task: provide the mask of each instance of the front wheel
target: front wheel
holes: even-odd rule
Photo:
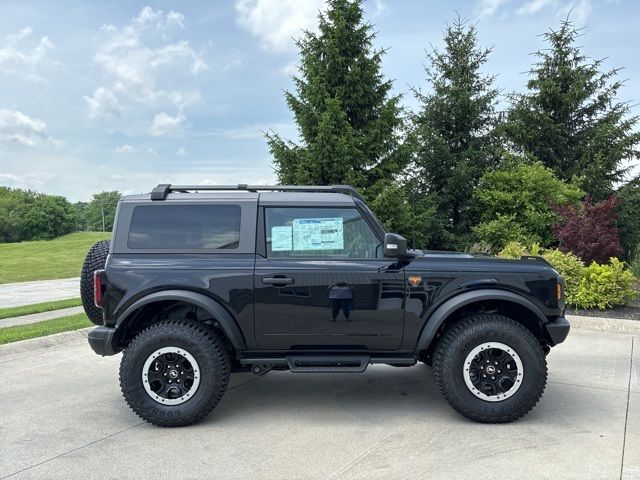
[[[546,385],[547,367],[543,349],[531,331],[511,318],[495,314],[476,314],[465,318],[449,328],[436,347],[433,364],[435,381],[446,400],[459,413],[472,420],[485,423],[505,423],[518,419],[530,411],[540,399]]]
[[[221,338],[207,326],[189,320],[169,320],[151,325],[136,336],[124,351],[120,368],[120,385],[125,399],[134,412],[149,423],[165,427],[186,426],[200,421],[216,406],[226,391],[230,373],[230,365],[227,351]]]

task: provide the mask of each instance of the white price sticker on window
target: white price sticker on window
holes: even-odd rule
[[[292,251],[292,226],[273,226],[271,230],[271,251]]]
[[[305,219],[294,219],[292,227],[293,249],[297,251],[312,250],[340,250],[344,249],[344,239],[343,218],[307,218]]]

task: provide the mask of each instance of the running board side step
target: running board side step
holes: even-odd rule
[[[359,373],[365,371],[370,361],[370,356],[288,356],[286,357],[289,368],[292,372],[311,372],[318,373],[341,372],[348,372]]]
[[[288,369],[294,372],[339,372],[352,373],[364,372],[369,364],[386,364],[399,367],[416,365],[416,357],[379,357],[367,355],[301,355],[297,354],[284,357],[252,357],[240,359],[240,364],[245,367],[250,367],[251,371],[257,374],[261,374],[273,369]]]

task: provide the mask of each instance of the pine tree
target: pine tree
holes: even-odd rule
[[[395,179],[407,164],[407,157],[400,136],[403,126],[403,120],[400,95],[391,95],[392,82],[384,79],[381,70],[381,60],[386,50],[374,50],[372,43],[376,35],[371,24],[363,22],[362,0],[328,0],[326,12],[319,14],[319,33],[307,32],[296,42],[300,52],[299,75],[293,77],[296,93],[285,92],[285,99],[296,120],[300,138],[300,143],[285,139],[272,132],[267,134],[268,145],[272,154],[279,181],[286,184],[352,184],[371,200],[382,188],[397,188]]]
[[[467,25],[459,16],[445,31],[443,52],[434,48],[427,55],[428,64],[425,68],[430,93],[426,95],[414,88],[415,95],[421,103],[420,111],[413,118],[414,128],[412,138],[415,154],[414,164],[415,168],[414,179],[417,183],[419,195],[430,199],[435,208],[437,231],[431,243],[430,248],[453,248],[460,247],[474,222],[470,207],[474,188],[485,171],[498,161],[498,149],[495,135],[496,115],[495,108],[498,91],[493,86],[494,77],[482,74],[480,70],[492,49],[478,47],[476,27]]]
[[[554,171],[562,179],[568,181],[574,179],[594,200],[602,200],[613,191],[613,185],[623,177],[625,170],[622,166],[622,161],[637,158],[638,152],[635,147],[640,140],[640,132],[633,131],[638,119],[629,115],[628,104],[615,101],[623,82],[615,79],[619,70],[601,72],[602,60],[591,60],[582,53],[576,42],[581,33],[568,19],[562,22],[559,30],[551,30],[543,35],[550,48],[536,52],[539,61],[531,68],[527,94],[513,95],[513,103],[505,129],[507,136],[519,150],[533,155]]]

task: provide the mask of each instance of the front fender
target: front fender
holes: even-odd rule
[[[118,318],[115,327],[118,328],[139,308],[151,303],[162,301],[182,301],[193,304],[203,309],[213,316],[218,322],[229,340],[236,350],[246,350],[246,343],[243,335],[238,325],[232,316],[224,306],[215,300],[201,293],[185,290],[166,290],[150,294],[138,300],[128,307]]]
[[[539,320],[543,324],[549,321],[542,311],[532,302],[523,296],[516,293],[504,290],[494,289],[481,289],[461,293],[447,300],[434,311],[427,320],[419,337],[415,352],[417,353],[428,348],[433,339],[442,325],[450,315],[460,308],[475,302],[489,300],[501,300],[516,303],[530,310]]]

